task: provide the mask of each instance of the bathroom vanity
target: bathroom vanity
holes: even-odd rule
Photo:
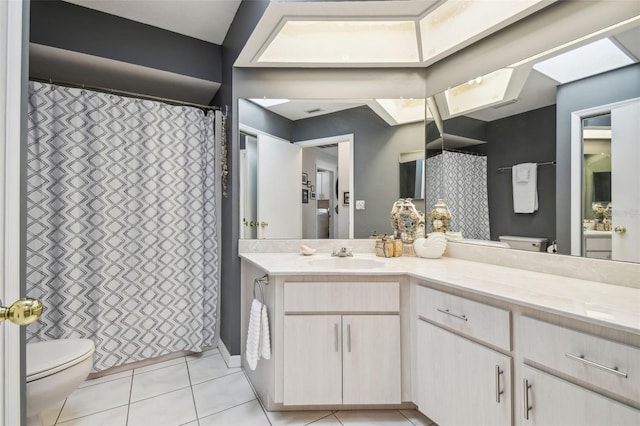
[[[293,253],[242,252],[243,334],[246,329],[255,278],[268,274],[263,297],[268,308],[273,357],[260,360],[256,369],[245,371],[268,410],[375,408],[417,408],[438,424],[546,425],[551,424],[640,424],[640,289],[450,257],[431,259],[405,257],[384,259],[354,250],[354,258],[334,259],[327,252],[308,257]],[[497,256],[521,256],[514,250],[492,248]]]

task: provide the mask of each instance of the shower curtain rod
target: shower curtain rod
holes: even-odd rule
[[[130,97],[162,102],[174,105],[179,105],[195,107],[200,109],[213,110],[221,110],[220,107],[205,105],[166,98],[143,94],[96,86],[75,83],[49,79],[30,77],[29,80],[69,87],[91,90],[105,93],[125,96]]]

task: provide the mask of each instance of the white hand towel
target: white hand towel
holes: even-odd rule
[[[513,166],[512,171],[513,200],[514,210],[515,213],[533,213],[538,210],[537,175],[537,163],[523,163]]]
[[[263,303],[261,311],[261,322],[260,345],[260,349],[259,353],[262,358],[270,360],[271,356],[270,335],[267,308]]]
[[[245,354],[245,358],[251,371],[256,369],[259,356],[259,349],[261,329],[260,323],[261,321],[261,313],[262,303],[255,299],[253,299],[250,312],[249,324],[248,326],[246,347]]]

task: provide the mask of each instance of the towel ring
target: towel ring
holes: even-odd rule
[[[259,278],[254,279],[253,293],[253,297],[255,300],[256,296],[256,286],[258,286],[261,298],[260,297],[260,302],[264,304],[264,295],[263,284],[268,286],[268,276],[266,273],[265,275]]]

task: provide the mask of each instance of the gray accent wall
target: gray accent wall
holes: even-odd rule
[[[557,93],[556,115],[557,119],[556,134],[557,145],[556,150],[557,165],[556,170],[556,231],[559,253],[570,254],[571,248],[571,220],[570,216],[571,190],[571,116],[572,112],[635,98],[640,96],[640,64],[635,64],[623,68],[578,81],[559,86]]]
[[[352,204],[357,200],[365,200],[365,210],[355,210],[354,238],[367,238],[374,231],[381,233],[392,233],[389,216],[393,204],[399,197],[399,153],[424,149],[424,122],[395,126],[390,126],[366,105],[339,112],[308,119],[296,121],[293,133],[293,142],[354,133],[354,187],[350,195]],[[416,200],[417,208],[424,211],[424,203]]]
[[[238,175],[239,138],[237,134],[238,124],[238,104],[234,100],[233,90],[235,74],[233,65],[247,40],[269,4],[269,0],[243,1],[240,5],[222,46],[222,85],[212,100],[212,105],[229,106],[227,126],[228,156],[230,171],[227,190],[229,197],[222,200],[221,275],[220,338],[231,355],[241,355],[241,319],[240,315],[241,305],[241,274],[240,259],[238,255],[238,243],[240,228]]]
[[[489,204],[491,239],[496,240],[502,235],[548,238],[549,244],[556,239],[556,171],[554,166],[539,166],[537,170],[537,182],[539,210],[531,214],[515,214],[513,208],[512,183],[512,171],[498,171],[499,167],[510,167],[516,164],[528,162],[540,163],[555,160],[556,143],[555,138],[555,105],[546,107],[486,123],[487,146],[487,184]]]
[[[221,63],[221,46],[166,30],[58,0],[38,1],[31,1],[31,23],[30,42],[87,54],[203,79],[216,82],[222,82]]]

